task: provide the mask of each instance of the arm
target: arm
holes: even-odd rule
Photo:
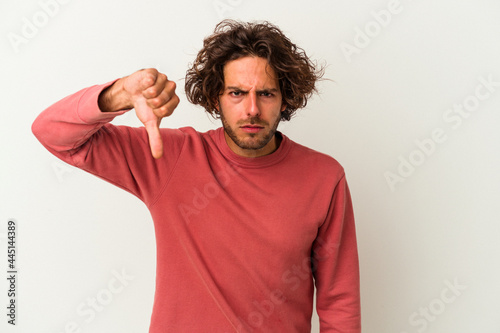
[[[104,90],[98,97],[98,104],[100,109],[104,112],[113,112],[135,108],[137,116],[144,125],[148,133],[151,150],[153,157],[160,158],[163,154],[163,146],[159,130],[159,126],[162,118],[170,116],[179,103],[179,98],[175,93],[176,83],[168,80],[167,76],[152,69],[146,70],[141,70],[127,77],[120,79]]]
[[[162,175],[168,171],[174,163],[182,141],[182,136],[179,131],[162,129],[163,139],[169,141],[169,153],[159,159],[152,159],[152,151],[158,157],[163,155],[154,148],[162,145],[159,129],[161,118],[170,115],[178,102],[178,98],[175,94],[175,84],[170,84],[166,77],[155,70],[143,70],[109,84],[87,88],[65,98],[51,106],[41,113],[32,125],[32,131],[42,144],[51,152],[59,158],[70,164],[92,173],[125,189],[144,200],[146,192],[154,193],[154,189],[158,187]],[[126,112],[132,107],[136,108],[136,113],[141,121],[145,124],[145,128],[133,128],[108,124],[113,118]],[[155,179],[147,175],[153,173],[160,175]]]
[[[327,217],[320,229],[313,248],[313,261],[315,265],[314,273],[317,292],[317,312],[320,319],[320,333],[361,333],[360,308],[359,273],[358,256],[352,203],[348,187],[344,175],[338,183],[334,192]]]

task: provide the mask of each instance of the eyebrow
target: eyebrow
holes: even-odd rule
[[[279,90],[276,88],[270,88],[268,89],[264,89],[258,90],[255,92],[260,93],[277,93]],[[240,87],[234,86],[229,86],[224,90],[235,90],[244,92],[248,92]]]

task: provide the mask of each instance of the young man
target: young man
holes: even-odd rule
[[[86,88],[56,103],[40,114],[33,125],[33,132],[44,146],[59,158],[134,194],[146,204],[153,217],[157,243],[157,267],[156,288],[150,332],[310,332],[315,284],[321,332],[360,333],[359,273],[354,221],[350,196],[343,169],[333,158],[295,143],[277,130],[280,120],[289,120],[296,110],[306,105],[323,71],[316,69],[302,49],[298,48],[276,27],[268,23],[242,23],[223,20],[206,40],[194,63],[187,73],[185,87],[188,99],[222,121],[222,128],[201,133],[190,127],[175,129],[159,128],[160,121],[171,114],[179,103],[174,83],[154,69],[145,69],[110,83]],[[144,128],[113,126],[109,121],[133,108]]]

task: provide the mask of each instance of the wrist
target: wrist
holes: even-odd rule
[[[114,112],[132,109],[133,106],[129,99],[128,94],[125,90],[123,86],[123,79],[119,79],[109,86],[103,90],[100,94],[98,98],[98,106],[102,112]]]

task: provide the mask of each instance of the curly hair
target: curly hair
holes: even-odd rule
[[[224,20],[217,25],[213,34],[204,39],[203,47],[198,53],[197,57],[186,73],[185,89],[188,100],[192,103],[204,107],[207,112],[215,118],[221,118],[216,108],[218,102],[218,98],[224,89],[224,67],[227,62],[247,56],[261,57],[267,59],[269,66],[273,69],[277,76],[282,97],[282,103],[286,104],[286,108],[281,114],[281,120],[290,120],[295,113],[297,109],[305,107],[309,98],[317,91],[316,82],[323,76],[324,68],[317,69],[303,50],[289,40],[278,27],[266,21],[259,23],[247,23],[231,20]]]

